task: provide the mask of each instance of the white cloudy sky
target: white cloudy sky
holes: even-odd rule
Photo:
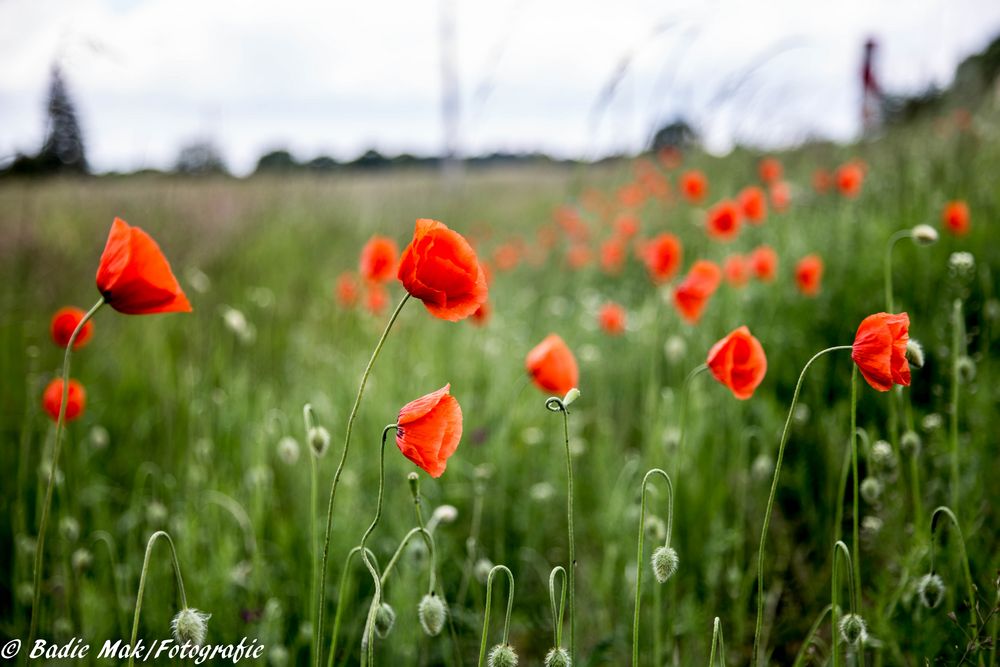
[[[302,159],[325,153],[349,159],[372,145],[386,152],[434,153],[440,151],[441,2],[452,2],[457,30],[456,50],[462,101],[461,146],[466,154],[492,150],[543,150],[567,157],[642,147],[655,125],[679,112],[694,118],[712,149],[722,151],[738,140],[768,145],[816,135],[848,140],[857,130],[861,45],[869,34],[879,38],[881,78],[886,89],[903,92],[947,84],[958,61],[981,48],[1000,30],[1000,3],[995,0],[841,0],[833,4],[792,0],[491,0],[281,0],[0,0],[0,158],[38,147],[44,126],[43,108],[49,67],[56,60],[63,65],[79,108],[93,166],[102,170],[171,165],[180,144],[205,135],[216,140],[237,172],[249,171],[263,150],[285,146]],[[604,114],[594,116],[595,102],[625,61],[628,65]]]

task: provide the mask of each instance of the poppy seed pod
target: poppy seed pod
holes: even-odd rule
[[[315,456],[322,457],[326,452],[330,443],[330,434],[323,426],[314,426],[309,429],[308,434],[308,440],[311,448]]]
[[[945,590],[945,586],[941,577],[937,574],[929,573],[920,578],[917,585],[917,592],[922,605],[929,609],[933,609],[937,607],[943,599]]]
[[[676,571],[679,564],[679,560],[677,552],[671,547],[665,546],[660,546],[652,554],[651,562],[654,575],[657,581],[662,584],[666,582]]]
[[[381,603],[376,613],[374,625],[375,633],[379,638],[383,639],[389,635],[395,623],[396,615],[392,607],[386,603]]]
[[[487,663],[489,667],[516,667],[518,664],[518,658],[516,653],[510,645],[496,645],[489,651]]]
[[[544,667],[570,667],[572,663],[571,659],[566,649],[559,647],[555,648],[552,648],[547,654],[544,661]]]
[[[171,620],[171,629],[177,642],[182,645],[189,643],[195,646],[199,646],[204,642],[207,632],[207,622],[212,615],[190,608],[184,608]]]
[[[848,644],[852,646],[856,646],[863,645],[867,640],[868,636],[866,624],[863,618],[857,614],[850,613],[842,617],[839,623],[839,628],[842,639]]]
[[[422,598],[418,606],[418,615],[419,621],[425,633],[430,636],[437,636],[442,631],[444,623],[447,617],[447,608],[443,601],[434,593],[429,593]]]
[[[937,230],[931,226],[926,224],[921,224],[916,226],[912,230],[912,237],[915,243],[924,246],[931,245],[938,241],[939,237]]]
[[[911,367],[914,368],[919,369],[923,367],[925,362],[925,357],[922,345],[918,341],[911,338],[908,340],[905,355]]]

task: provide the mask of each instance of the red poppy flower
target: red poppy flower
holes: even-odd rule
[[[617,303],[609,302],[604,305],[600,310],[598,316],[598,321],[602,329],[607,333],[611,335],[619,335],[625,332],[627,315],[625,309]]]
[[[574,356],[561,337],[556,334],[551,334],[528,353],[525,364],[527,369],[536,385],[543,390],[561,395],[565,395],[569,390],[578,386],[579,374],[577,363]]]
[[[638,208],[646,201],[647,193],[639,183],[631,183],[623,186],[618,190],[618,198],[620,203],[626,208]]]
[[[767,213],[767,203],[765,195],[761,188],[754,186],[750,186],[741,191],[738,197],[739,205],[743,215],[746,217],[751,224],[761,224],[766,217]]]
[[[638,233],[639,229],[639,219],[632,215],[623,215],[616,218],[614,223],[615,227],[615,232],[618,237],[622,239],[630,239]]]
[[[830,173],[830,172],[825,169],[819,168],[813,173],[813,186],[816,192],[820,194],[824,194],[828,192],[832,185],[833,178]]]
[[[697,323],[701,316],[704,308],[721,281],[721,271],[717,265],[707,260],[698,260],[692,266],[687,275],[674,292],[674,303],[682,317],[691,324]]]
[[[567,250],[566,257],[567,262],[572,269],[580,269],[588,265],[592,260],[592,252],[587,246],[581,243],[575,243]]]
[[[366,309],[374,315],[381,315],[385,310],[388,305],[389,299],[389,295],[387,289],[382,283],[374,282],[369,282],[366,284],[365,305]]]
[[[367,280],[375,282],[383,282],[391,279],[396,270],[398,254],[398,247],[392,239],[382,236],[376,235],[370,238],[361,251],[359,264],[361,276]]]
[[[612,238],[603,243],[600,250],[601,260],[601,267],[607,273],[612,274],[616,274],[620,272],[624,262],[626,250],[624,243],[620,240],[616,238]]]
[[[737,236],[741,223],[741,212],[734,202],[727,200],[723,200],[710,209],[707,215],[706,227],[709,235],[717,239],[725,241],[731,240]]]
[[[84,310],[74,307],[62,307],[54,314],[50,326],[51,336],[56,345],[61,348],[65,348],[68,344],[73,332],[86,314]],[[90,340],[93,330],[93,321],[88,321],[78,334],[73,346],[74,350],[82,348]]]
[[[791,191],[787,182],[779,181],[772,184],[769,191],[772,205],[776,211],[783,212],[787,209],[791,201]]]
[[[819,291],[824,267],[823,260],[817,255],[811,254],[804,257],[796,264],[795,273],[795,278],[799,289],[804,295],[812,297],[817,295]]]
[[[963,236],[968,233],[970,224],[970,216],[967,204],[963,201],[952,201],[947,204],[942,215],[942,220],[945,228],[955,236]]]
[[[774,280],[777,271],[778,257],[775,251],[769,245],[761,245],[754,249],[751,253],[749,261],[754,275],[760,280],[764,282],[770,282]]]
[[[765,376],[767,368],[766,356],[760,342],[752,335],[746,326],[741,326],[716,343],[708,353],[707,364],[714,377],[721,383],[730,389],[736,398],[743,400],[750,398]]]
[[[666,170],[677,168],[681,163],[682,157],[681,150],[670,146],[659,149],[657,156],[660,163]]]
[[[759,174],[760,178],[764,183],[768,184],[776,182],[782,177],[783,171],[782,165],[777,159],[769,157],[761,160],[759,164]]]
[[[336,287],[336,297],[341,306],[346,307],[353,307],[357,302],[359,294],[359,287],[357,279],[353,273],[349,272],[345,272],[338,276]]]
[[[680,266],[682,259],[682,247],[678,238],[671,233],[661,233],[643,245],[642,258],[653,281],[657,283],[664,282],[672,278]]]
[[[748,282],[749,278],[750,268],[747,260],[742,255],[736,254],[728,256],[723,263],[723,273],[728,283],[735,287],[742,287]]]
[[[516,268],[521,259],[521,255],[520,251],[516,245],[512,243],[506,243],[497,247],[493,255],[493,259],[498,270],[503,271],[508,271]]]
[[[147,314],[171,312],[190,312],[192,308],[171,270],[167,261],[156,242],[140,228],[131,226],[119,218],[115,218],[99,265],[96,278],[97,286],[107,303],[117,311],[127,314]]]
[[[835,174],[835,181],[840,192],[845,196],[851,198],[856,197],[860,192],[864,177],[864,172],[859,163],[851,162],[843,165],[838,168]]]
[[[450,393],[450,384],[446,384],[443,388],[406,404],[399,413],[396,432],[396,443],[403,455],[436,479],[446,470],[447,460],[456,450],[461,438],[463,421],[461,408],[458,402]]]
[[[683,194],[691,203],[698,203],[707,195],[708,187],[708,183],[706,178],[702,172],[697,170],[692,170],[684,173],[681,177],[680,187]]]
[[[66,422],[73,421],[83,413],[86,402],[86,392],[81,383],[74,379],[70,379],[69,383],[67,403],[64,417]],[[45,411],[53,421],[57,421],[61,404],[64,385],[61,377],[51,381],[44,391],[42,402]]]
[[[488,301],[480,305],[478,309],[472,314],[471,318],[474,324],[481,326],[486,325],[492,314],[492,307]]]
[[[911,378],[909,366],[906,356],[908,337],[909,318],[907,313],[891,314],[882,312],[866,317],[859,326],[853,345],[852,358],[868,383],[877,391],[888,391],[895,384],[909,387]]]
[[[423,302],[428,311],[436,317],[451,321],[457,321],[472,315],[487,298],[488,292],[485,274],[481,268],[474,251],[464,238],[440,222],[428,219],[417,219],[413,239],[403,252],[397,276],[408,292]]]

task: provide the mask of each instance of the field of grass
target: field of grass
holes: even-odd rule
[[[631,250],[620,273],[567,268],[562,235],[550,250],[535,240],[560,205],[575,206],[587,222],[594,247],[612,234],[611,224],[581,206],[581,193],[596,188],[610,198],[635,175],[631,161],[592,167],[530,167],[469,172],[456,188],[423,171],[246,181],[133,177],[0,183],[0,379],[0,429],[6,475],[0,491],[0,636],[28,639],[34,542],[54,428],[39,399],[47,383],[61,371],[62,353],[49,339],[49,318],[62,305],[90,306],[99,296],[92,279],[113,217],[119,216],[157,238],[194,307],[194,313],[131,317],[103,308],[96,317],[93,339],[73,356],[73,375],[87,387],[87,411],[65,433],[43,570],[39,636],[57,642],[129,637],[147,539],[157,530],[167,530],[176,546],[189,605],[210,614],[207,643],[222,644],[257,637],[268,665],[310,664],[313,521],[322,538],[327,498],[361,373],[403,288],[392,280],[388,307],[377,315],[336,303],[335,283],[374,232],[408,244],[416,217],[435,217],[473,241],[484,262],[503,244],[521,238],[518,266],[492,272],[492,317],[482,326],[434,319],[414,298],[404,307],[369,380],[336,502],[321,645],[327,663],[335,612],[342,616],[333,664],[357,664],[373,584],[360,559],[344,562],[376,512],[380,435],[405,403],[449,383],[464,412],[464,436],[443,477],[430,479],[389,444],[386,451],[384,511],[368,545],[383,567],[417,520],[407,474],[418,470],[423,520],[444,504],[458,509],[433,528],[439,584],[450,610],[450,625],[436,638],[422,633],[416,609],[429,584],[427,548],[406,547],[383,592],[398,616],[392,633],[376,642],[376,665],[471,665],[479,654],[489,564],[506,564],[516,580],[508,639],[526,665],[540,664],[554,642],[548,575],[557,564],[568,568],[566,455],[562,418],[525,376],[524,355],[550,332],[560,333],[580,361],[580,396],[567,415],[575,478],[576,665],[627,665],[631,661],[640,488],[645,471],[658,466],[671,474],[675,495],[671,543],[680,557],[677,573],[660,586],[648,566],[667,519],[666,487],[655,478],[647,495],[639,647],[640,665],[708,664],[716,616],[726,641],[715,664],[748,665],[753,661],[758,546],[780,437],[799,373],[812,355],[832,345],[850,345],[863,317],[886,309],[884,275],[887,241],[898,230],[939,222],[946,201],[964,199],[971,210],[971,233],[921,247],[904,238],[893,251],[895,311],[907,311],[927,361],[897,397],[899,432],[889,429],[889,397],[858,379],[859,473],[866,484],[855,545],[850,413],[852,365],[849,352],[831,352],[810,366],[792,420],[767,541],[761,642],[769,663],[879,665],[996,664],[1000,483],[1000,366],[1000,236],[1000,126],[978,117],[970,130],[938,124],[856,147],[814,147],[779,156],[793,193],[790,207],[724,244],[706,236],[703,205],[690,205],[676,194],[678,175],[693,166],[706,172],[713,202],[757,181],[757,155],[691,156],[666,175],[674,186],[671,200],[649,199],[639,210],[641,238],[670,230],[684,243],[683,274],[697,258],[715,260],[768,243],[780,256],[776,281],[720,286],[697,326],[684,323],[671,302],[673,282],[655,287]],[[747,324],[767,352],[768,373],[751,400],[738,401],[706,372],[683,384],[715,341]],[[858,650],[839,642],[827,613],[837,538],[860,555],[858,613],[867,621],[869,640]],[[167,637],[180,604],[165,544],[153,550],[138,630],[148,640]],[[813,192],[813,170],[862,158],[868,169],[858,198]],[[931,570],[931,516],[941,504],[953,510],[964,538],[938,513],[933,568],[946,585],[943,601],[931,610],[920,603],[916,582]],[[317,463],[319,512],[311,515],[311,457],[301,415],[307,402],[333,440]],[[821,289],[813,299],[799,293],[792,274],[795,261],[813,252],[826,263]],[[623,336],[609,336],[598,326],[597,311],[608,300],[625,306],[629,323]],[[500,642],[508,589],[505,576],[497,576],[487,647]],[[975,270],[956,273],[949,260],[959,250],[973,253]],[[839,603],[847,610],[850,579],[840,567]],[[956,333],[958,353],[973,363],[955,385]],[[300,444],[297,460],[278,450],[287,435]],[[970,609],[965,553],[976,605]]]

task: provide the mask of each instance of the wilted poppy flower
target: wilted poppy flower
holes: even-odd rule
[[[73,421],[83,413],[86,401],[86,393],[81,383],[74,379],[70,379],[69,384],[67,401],[64,418],[66,422]],[[58,420],[64,386],[61,377],[51,381],[44,391],[42,402],[45,411],[54,422]]]
[[[561,337],[553,333],[548,336],[527,354],[525,365],[536,385],[543,390],[561,395],[565,395],[570,389],[578,387],[579,375],[577,363],[574,356]]]
[[[359,294],[359,286],[356,276],[350,272],[343,272],[338,278],[336,284],[336,297],[341,306],[348,307],[354,306],[357,302]]]
[[[101,258],[96,278],[97,286],[107,303],[117,311],[127,314],[147,314],[171,312],[191,312],[191,306],[156,242],[141,229],[129,225],[119,218],[115,218]]]
[[[604,242],[601,246],[600,252],[601,256],[601,267],[606,273],[613,274],[620,272],[625,259],[625,255],[626,249],[624,244],[620,239],[612,238]]]
[[[816,192],[820,194],[824,194],[828,192],[832,185],[833,178],[828,170],[821,168],[815,170],[813,177],[813,186]]]
[[[895,384],[909,386],[911,378],[909,366],[906,356],[908,337],[909,318],[907,313],[891,314],[882,312],[866,317],[859,326],[853,345],[852,358],[868,383],[877,391],[888,391]]]
[[[682,247],[678,238],[671,233],[661,233],[643,245],[642,258],[653,281],[659,283],[671,279],[681,264],[682,258]]]
[[[598,314],[598,321],[602,329],[607,333],[611,335],[619,335],[625,332],[626,324],[626,312],[624,308],[617,303],[607,302],[600,310]]]
[[[462,413],[459,403],[450,393],[450,383],[439,390],[408,403],[401,410],[397,421],[396,436],[396,445],[404,455],[434,478],[440,477],[446,468],[447,460],[456,450],[462,435]]]
[[[84,310],[74,307],[62,307],[54,314],[50,326],[51,336],[56,345],[61,348],[65,348],[68,344],[73,332],[86,314]],[[88,321],[79,332],[73,346],[74,350],[81,348],[90,340],[93,330],[93,321]]]
[[[632,215],[623,215],[616,218],[614,223],[616,235],[622,239],[630,239],[638,233],[639,229],[639,219]]]
[[[857,162],[849,162],[839,167],[835,174],[835,179],[838,189],[844,196],[853,198],[857,196],[860,192],[864,177],[864,173],[862,168]]]
[[[967,204],[963,201],[951,201],[946,206],[942,215],[942,220],[946,229],[954,235],[958,236],[962,236],[968,233],[970,216]]]
[[[767,184],[773,183],[777,181],[782,177],[783,171],[781,163],[775,158],[769,157],[761,160],[758,167],[760,179]]]
[[[763,348],[758,340],[752,335],[746,326],[741,326],[716,343],[709,351],[707,361],[708,368],[716,379],[731,390],[735,397],[741,400],[750,398],[765,376],[767,368],[767,361]]]
[[[369,281],[378,282],[383,282],[390,279],[395,274],[398,255],[398,247],[392,239],[382,236],[376,235],[371,237],[363,247],[360,255],[359,270],[362,277]]]
[[[592,261],[592,253],[589,247],[581,243],[575,243],[567,251],[566,256],[567,262],[572,269],[579,269],[584,267]]]
[[[691,324],[697,323],[701,316],[705,306],[721,281],[721,271],[717,265],[707,260],[698,260],[692,266],[687,275],[674,291],[674,303],[682,317]]]
[[[767,213],[767,204],[765,194],[761,188],[754,186],[750,186],[741,191],[738,197],[739,205],[743,215],[753,224],[761,224],[766,217]]]
[[[478,309],[472,314],[471,318],[474,324],[481,326],[485,325],[488,321],[492,314],[492,307],[488,301],[480,305]]]
[[[795,278],[799,289],[804,295],[812,297],[818,294],[820,288],[824,265],[822,259],[817,255],[811,254],[804,257],[796,264],[795,273]]]
[[[751,252],[749,260],[752,270],[757,279],[766,282],[770,282],[774,280],[777,270],[778,257],[776,252],[768,245],[760,245]]]
[[[423,302],[428,311],[438,318],[453,321],[464,319],[474,313],[487,298],[488,292],[485,275],[480,266],[474,251],[464,238],[439,221],[418,218],[415,225],[414,237],[403,253],[398,272],[398,278],[409,293]]]
[[[787,182],[779,181],[772,184],[769,191],[772,205],[776,211],[783,212],[787,209],[791,201],[791,191]]]
[[[389,301],[389,297],[387,289],[382,283],[374,282],[369,282],[366,284],[365,305],[366,309],[374,315],[379,315],[383,313],[388,305]]]
[[[728,283],[735,287],[743,287],[749,280],[750,269],[747,260],[742,255],[736,254],[727,256],[723,263],[723,273]]]
[[[690,202],[697,203],[701,201],[707,194],[708,188],[708,183],[706,177],[701,171],[695,170],[691,170],[684,173],[681,177],[680,185],[682,193]]]
[[[711,208],[707,214],[706,227],[709,235],[717,239],[726,241],[731,240],[738,234],[741,222],[741,212],[734,202],[727,200],[723,200]]]

